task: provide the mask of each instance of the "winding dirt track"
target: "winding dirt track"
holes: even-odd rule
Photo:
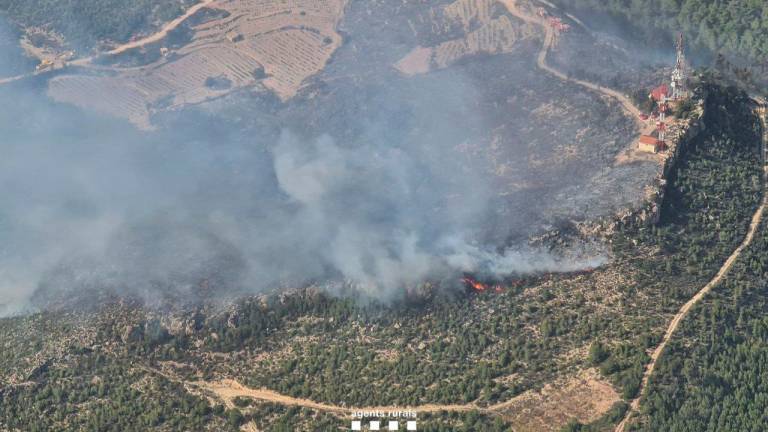
[[[462,412],[478,411],[484,413],[495,413],[515,403],[522,395],[516,396],[509,400],[487,407],[480,407],[473,403],[445,405],[437,404],[428,404],[410,407],[406,406],[350,407],[329,404],[318,402],[308,399],[291,397],[271,390],[262,388],[258,389],[247,387],[232,379],[225,379],[218,381],[185,381],[175,376],[149,366],[139,365],[137,367],[147,372],[159,375],[171,381],[200,390],[211,393],[223,401],[229,406],[234,406],[233,399],[237,397],[246,397],[287,406],[295,406],[339,414],[350,414],[361,411],[409,411],[419,413],[430,413],[443,411]]]
[[[199,389],[211,392],[231,405],[234,398],[240,396],[291,406],[297,406],[341,414],[348,414],[358,411],[397,411],[406,410],[418,413],[430,413],[442,411],[462,412],[475,411],[482,413],[500,415],[501,411],[514,405],[518,397],[487,407],[480,407],[473,403],[448,405],[430,404],[408,407],[387,406],[358,408],[334,405],[288,396],[266,389],[255,389],[243,386],[235,380],[228,379],[216,382],[199,381],[186,383]],[[638,409],[643,390],[647,387],[648,381],[654,370],[656,362],[680,324],[692,308],[697,303],[714,287],[719,284],[739,257],[742,251],[751,244],[762,219],[768,200],[768,195],[765,195],[763,201],[752,217],[748,232],[741,244],[737,247],[724,263],[714,277],[686,303],[681,307],[668,326],[662,341],[654,351],[644,373],[639,394],[631,403],[631,407],[624,419],[616,426],[615,432],[623,432],[632,414]],[[764,132],[768,132],[764,109],[760,113]],[[764,138],[763,151],[764,153],[768,144]],[[766,166],[766,175],[768,175],[768,166]]]
[[[182,15],[167,23],[158,31],[146,37],[120,45],[108,51],[98,54],[101,55],[117,55],[130,50],[142,47],[161,40],[201,9],[208,6],[218,0],[203,0],[190,8]],[[75,66],[89,66],[93,61],[95,56],[77,59],[69,62],[68,65]],[[31,76],[38,75],[40,72],[34,72],[29,74],[0,79],[0,85],[6,84]]]
[[[104,53],[108,55],[116,55],[132,49],[141,47],[158,41],[166,37],[168,34],[201,9],[210,5],[217,0],[204,0],[190,8],[182,15],[164,25],[160,30],[153,34],[144,38],[121,45]]]
[[[650,362],[647,366],[641,384],[640,396],[633,400],[626,416],[616,428],[616,432],[623,432],[633,412],[637,410],[642,394],[653,371],[657,360],[681,322],[695,304],[723,279],[741,253],[752,241],[762,218],[766,205],[767,195],[753,216],[748,233],[743,241],[725,262],[713,279],[698,292],[679,310],[670,323],[661,342],[652,353]],[[643,124],[639,119],[640,112],[626,96],[617,91],[586,81],[570,78],[562,72],[548,65],[546,59],[555,39],[554,30],[541,18],[523,13],[515,0],[498,0],[508,9],[511,14],[526,22],[539,25],[545,30],[545,39],[537,58],[537,67],[565,81],[571,82],[614,99],[620,103],[623,110],[643,128]],[[343,414],[348,414],[361,409],[325,404],[306,399],[295,398],[265,389],[254,389],[245,387],[233,380],[224,380],[217,383],[200,382],[190,383],[196,387],[210,391],[228,401],[237,396],[247,396],[284,405],[290,405]],[[144,38],[124,44],[104,53],[108,55],[115,55],[159,41],[198,11],[216,0],[204,0],[188,10],[181,16],[169,22],[157,32]],[[484,408],[474,404],[454,405],[430,404],[404,408],[419,413],[445,411],[462,412],[475,411],[487,413],[496,413],[514,403],[514,399]],[[91,63],[92,57],[75,60],[69,64],[82,66]],[[405,409],[401,407],[384,407],[365,408],[366,411],[379,410],[384,411]],[[0,85],[18,80],[28,75],[0,79]]]
[[[233,380],[224,380],[215,383],[205,382],[199,382],[189,383],[196,387],[210,391],[225,400],[229,401],[238,396],[246,396],[261,400],[287,405],[304,407],[323,411],[347,414],[357,411],[393,411],[406,409],[413,412],[422,413],[445,411],[462,412],[474,411],[493,414],[511,406],[516,402],[516,398],[486,407],[480,407],[475,404],[451,405],[429,404],[410,407],[391,407],[387,406],[377,407],[356,408],[325,404],[310,400],[291,397],[266,389],[255,389],[246,387]],[[645,126],[639,119],[640,112],[626,96],[617,91],[585,81],[570,78],[565,74],[547,64],[546,59],[549,51],[553,45],[555,37],[553,29],[541,18],[524,14],[517,5],[517,0],[499,0],[509,11],[513,15],[529,23],[540,25],[545,31],[545,39],[537,58],[537,64],[539,68],[565,81],[571,82],[615,99],[620,103],[624,111],[635,120],[641,129]]]
[[[11,77],[0,79],[0,85],[2,85],[10,83],[21,79],[29,75],[20,75],[18,76]]]
[[[687,302],[683,305],[671,321],[668,326],[661,343],[656,348],[651,355],[651,359],[645,370],[638,395],[630,404],[630,408],[621,423],[615,428],[615,432],[623,432],[633,413],[638,410],[640,401],[647,386],[649,379],[653,372],[658,359],[682,321],[693,307],[697,303],[714,287],[719,284],[738,258],[743,250],[750,245],[756,233],[762,219],[768,200],[768,193],[765,193],[761,204],[753,215],[747,234],[742,242],[727,259],[714,277]],[[768,144],[765,141],[766,122],[764,108],[758,111],[763,129],[763,155]],[[764,178],[768,173],[768,165],[764,169]]]
[[[641,397],[650,377],[653,373],[657,361],[670,339],[677,329],[680,323],[687,315],[693,306],[697,303],[715,286],[721,282],[745,248],[751,243],[760,224],[768,199],[768,195],[765,195],[763,201],[754,214],[747,234],[742,242],[727,259],[713,278],[687,302],[680,309],[670,322],[662,340],[651,355],[651,359],[645,370],[638,395],[630,404],[630,408],[622,422],[617,425],[615,432],[623,432],[631,416],[639,407]],[[560,71],[549,66],[546,61],[547,56],[554,43],[555,37],[554,31],[542,18],[526,14],[518,7],[517,0],[498,0],[504,4],[511,14],[526,22],[541,25],[545,31],[545,39],[537,58],[537,67],[563,80],[575,83],[584,87],[615,99],[620,103],[626,113],[634,118],[642,130],[645,125],[638,119],[641,113],[626,96],[612,89],[602,87],[586,81],[570,78]],[[764,131],[766,130],[764,104],[760,113]],[[763,145],[765,154],[766,143],[764,141]],[[768,166],[766,166],[766,176],[768,176]]]
[[[555,33],[551,26],[541,17],[526,14],[519,8],[517,0],[499,0],[508,10],[514,16],[528,23],[539,25],[545,30],[545,40],[538,54],[537,61],[537,66],[541,69],[553,75],[562,80],[574,83],[591,90],[595,91],[618,101],[627,115],[631,116],[642,130],[646,125],[639,118],[641,111],[635,107],[629,98],[618,91],[600,86],[591,82],[570,78],[564,73],[554,68],[547,64],[547,56],[555,41]]]
[[[480,407],[474,404],[452,405],[427,404],[412,407],[394,406],[386,406],[358,408],[333,405],[318,402],[307,399],[296,398],[278,393],[267,389],[257,389],[246,387],[234,380],[227,379],[216,382],[205,382],[201,381],[188,383],[201,389],[210,391],[220,398],[228,402],[238,396],[247,397],[288,406],[298,406],[326,412],[331,412],[341,414],[349,414],[359,411],[380,411],[384,412],[395,411],[409,411],[419,413],[430,413],[442,411],[463,412],[475,411],[482,412],[495,412],[507,406],[509,401],[485,408]]]
[[[99,54],[111,56],[120,54],[127,51],[145,46],[149,44],[157,42],[163,39],[171,32],[201,9],[210,5],[217,0],[203,0],[190,8],[182,15],[167,23],[158,31],[150,35],[143,38],[120,45],[108,51]],[[85,66],[90,64],[95,57],[88,57],[79,59],[69,62],[70,65],[79,66]]]

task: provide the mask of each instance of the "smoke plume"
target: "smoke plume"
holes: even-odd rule
[[[45,95],[45,83],[32,80],[0,88],[0,98],[8,108],[0,112],[0,306],[0,315],[27,310],[31,298],[76,298],[80,292],[107,292],[138,295],[150,301],[171,297],[220,296],[299,286],[317,281],[350,280],[366,295],[385,300],[409,286],[467,271],[496,276],[541,271],[567,270],[595,263],[559,259],[541,251],[506,245],[504,233],[488,232],[486,222],[496,217],[498,199],[488,171],[470,156],[458,152],[450,137],[465,129],[483,129],[483,120],[461,104],[473,90],[461,77],[444,74],[423,90],[456,98],[439,105],[420,106],[419,95],[393,101],[380,115],[371,115],[348,127],[358,131],[352,138],[335,130],[298,130],[295,125],[278,124],[261,128],[245,128],[219,114],[198,110],[176,113],[155,132],[139,132],[127,123],[51,102]],[[388,116],[404,116],[403,112],[417,124],[418,134],[399,131]]]

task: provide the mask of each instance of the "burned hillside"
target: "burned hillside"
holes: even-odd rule
[[[689,355],[681,370],[680,353],[705,353],[714,333],[761,336],[760,305],[744,309],[756,317],[745,327],[739,314],[764,272],[766,160],[766,102],[715,72],[691,69],[681,34],[667,56],[595,29],[547,1],[533,0],[186,0],[167,20],[138,23],[133,33],[117,28],[89,54],[70,50],[58,16],[45,28],[12,28],[0,22],[0,64],[0,98],[13,108],[0,111],[0,430],[198,431],[325,430],[404,430],[414,430],[454,430],[499,432],[513,430],[600,432],[686,423],[685,413],[702,404],[697,379],[714,389],[710,412],[721,410],[723,389],[738,388],[738,362],[718,370]],[[727,371],[720,381],[685,374],[689,363],[698,371]],[[133,12],[146,15],[152,0],[126,0]],[[62,7],[113,0],[68,0]],[[40,61],[35,67],[21,49]]]
[[[485,273],[535,272],[579,265],[528,247],[529,236],[631,209],[647,198],[645,189],[662,170],[658,157],[617,162],[617,155],[634,146],[639,127],[614,99],[543,69],[538,61],[548,34],[525,14],[536,14],[530,4],[473,0],[441,1],[426,6],[418,2],[314,2],[303,0],[287,5],[212,2],[191,17],[187,37],[154,63],[125,68],[81,57],[51,74],[45,89],[37,87],[48,75],[1,89],[37,114],[26,118],[48,121],[46,129],[23,128],[14,113],[4,113],[12,144],[7,175],[25,160],[41,166],[43,190],[23,189],[51,207],[35,225],[71,219],[76,229],[55,235],[58,252],[70,244],[82,252],[73,257],[61,252],[42,253],[35,266],[46,280],[23,275],[26,292],[56,286],[64,292],[80,286],[106,285],[112,291],[151,294],[155,291],[194,293],[202,280],[223,281],[217,289],[244,292],[299,286],[317,280],[355,280],[367,294],[387,297],[398,290],[465,271]],[[143,250],[171,251],[182,247],[188,254],[171,254],[150,272],[140,272]],[[405,70],[403,61],[414,53],[428,52],[420,70]],[[11,218],[19,227],[31,224],[20,216],[29,211],[22,203]],[[297,43],[312,56],[283,58]],[[110,50],[106,55],[121,55],[140,40]],[[154,131],[132,130],[126,120],[152,126]],[[174,235],[153,236],[136,227],[165,230]],[[101,227],[85,236],[77,231],[90,224]],[[583,262],[605,261],[592,250]],[[65,166],[48,160],[55,155],[70,162]],[[67,167],[77,167],[78,177],[65,176]],[[47,150],[52,135],[63,145]],[[222,277],[216,266],[237,271]],[[42,92],[63,103],[49,105]],[[149,47],[165,40],[147,36]],[[251,64],[232,63],[232,55]],[[34,246],[20,249],[34,256]],[[191,278],[177,270],[188,267]]]
[[[510,15],[500,2],[476,1],[443,2],[426,9],[417,2],[393,5],[388,2],[350,3],[339,28],[346,40],[323,71],[312,79],[299,95],[285,104],[261,95],[254,104],[248,94],[214,102],[212,110],[242,113],[246,126],[276,132],[275,123],[307,136],[329,134],[343,144],[369,139],[364,125],[375,125],[376,130],[394,146],[411,146],[416,142],[431,141],[468,167],[455,177],[471,175],[485,177],[491,182],[494,209],[484,224],[497,240],[510,236],[523,236],[560,222],[606,216],[642,202],[644,187],[660,172],[658,163],[644,162],[615,166],[615,156],[633,145],[638,133],[633,120],[625,115],[614,101],[541,72],[534,61],[542,38],[540,30]],[[484,28],[503,17],[521,34],[515,43],[458,55],[449,65],[434,64],[424,73],[402,73],[398,63],[415,49],[438,47]],[[461,4],[470,15],[450,18],[449,11]],[[377,38],[361,37],[370,31],[376,31]]]

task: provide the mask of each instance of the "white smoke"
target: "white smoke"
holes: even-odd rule
[[[502,277],[510,275],[520,275],[545,272],[569,272],[598,267],[606,263],[608,259],[606,254],[597,246],[586,248],[581,246],[560,251],[556,254],[537,248],[522,246],[506,248],[500,252],[494,251],[464,242],[450,242],[449,252],[445,259],[451,268],[493,277]]]
[[[124,123],[50,102],[36,86],[0,87],[0,99],[14,109],[0,110],[0,303],[0,315],[29,310],[29,299],[49,296],[80,301],[78,294],[104,291],[139,295],[151,301],[171,296],[194,299],[196,295],[219,296],[325,281],[350,280],[367,295],[384,299],[431,278],[440,280],[465,271],[494,276],[592,267],[598,262],[552,256],[545,251],[505,247],[509,227],[529,225],[511,212],[499,213],[499,189],[485,162],[456,148],[489,129],[477,111],[477,93],[463,77],[444,72],[417,83],[410,81],[396,93],[386,86],[365,102],[368,115],[325,113],[327,118],[349,120],[351,124],[305,128],[300,125],[262,124],[243,131],[235,120],[185,111],[168,127],[144,134]]]
[[[546,251],[529,247],[506,248],[499,251],[474,244],[466,227],[476,226],[480,213],[463,213],[460,224],[438,230],[434,237],[424,237],[435,233],[423,229],[423,221],[410,218],[428,218],[419,203],[410,202],[407,197],[417,195],[409,171],[400,169],[406,166],[408,155],[399,151],[378,153],[372,148],[342,149],[328,136],[323,136],[312,144],[304,145],[292,134],[284,133],[274,151],[276,175],[281,189],[291,198],[300,204],[299,217],[301,226],[315,225],[311,232],[329,233],[319,238],[328,250],[323,258],[343,275],[373,295],[378,295],[419,282],[444,272],[471,272],[493,277],[540,272],[572,271],[602,265],[606,259],[602,254],[584,249],[563,251],[558,257]],[[334,205],[349,193],[350,184],[359,186],[369,184],[370,190],[358,187],[358,195],[347,196],[350,214],[357,214],[359,207],[375,203],[381,206],[383,214],[366,218],[348,217]],[[485,212],[487,202],[471,201],[472,208]],[[366,177],[387,178],[386,183],[368,183]],[[449,194],[467,191],[445,189],[434,187]],[[448,206],[444,211],[452,215],[461,212]],[[393,187],[391,201],[383,191]],[[377,218],[384,223],[383,227],[370,223]],[[433,215],[437,221],[446,218],[437,212]],[[468,203],[459,201],[457,206],[464,208]],[[480,182],[473,187],[485,187]],[[484,200],[483,193],[475,193]]]

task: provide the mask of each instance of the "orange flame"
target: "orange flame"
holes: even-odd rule
[[[480,282],[468,277],[463,277],[462,281],[478,292],[482,292],[488,289],[488,287],[484,284]]]
[[[463,277],[462,281],[477,292],[483,292],[490,289],[497,293],[500,293],[504,291],[504,287],[498,284],[492,285],[485,284],[469,277]]]
[[[467,286],[478,292],[492,291],[496,293],[502,293],[509,288],[518,288],[525,285],[528,280],[524,278],[522,279],[509,279],[505,280],[504,284],[486,284],[468,276],[464,276],[461,280]],[[566,273],[569,275],[574,276],[587,275],[595,271],[595,268],[591,267],[587,267],[583,269]],[[552,280],[555,273],[546,273],[537,277],[537,280],[542,281],[547,281]]]

